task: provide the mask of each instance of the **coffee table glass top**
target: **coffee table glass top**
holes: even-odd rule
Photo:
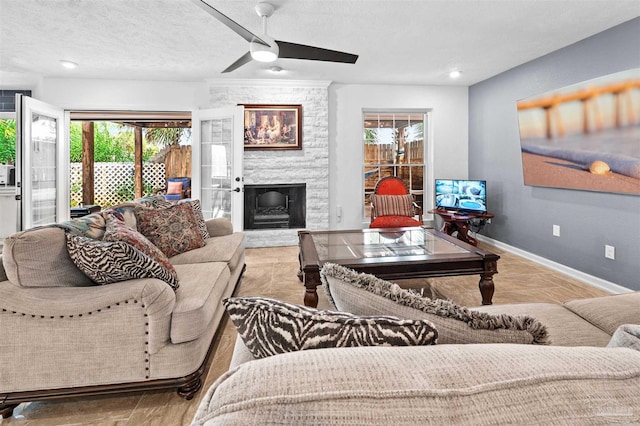
[[[426,228],[416,227],[399,230],[379,229],[367,229],[338,232],[312,232],[311,235],[320,261],[329,261],[341,259],[369,259],[397,257],[425,256],[447,254],[466,254],[470,251],[436,235],[432,228]]]

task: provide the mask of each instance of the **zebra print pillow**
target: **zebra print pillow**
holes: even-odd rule
[[[122,241],[108,242],[77,236],[71,233],[66,233],[67,250],[73,263],[86,275],[93,281],[99,284],[108,284],[138,278],[157,278],[169,284],[175,292],[179,287],[177,276],[147,255],[130,245]]]
[[[364,317],[342,312],[324,311],[291,304],[272,299],[256,297],[233,297],[222,300],[224,305],[245,344],[256,359],[262,358],[277,354],[301,350],[340,347],[373,346],[407,346],[436,344],[438,330],[427,320],[406,320],[388,316]]]

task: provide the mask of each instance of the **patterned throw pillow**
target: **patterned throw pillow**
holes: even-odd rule
[[[168,257],[205,246],[204,240],[200,234],[197,225],[193,209],[190,204],[185,203],[173,205],[169,207],[152,209],[140,206],[136,206],[135,213],[138,231],[146,237]]]
[[[372,195],[373,200],[372,200],[375,216],[414,216],[413,205],[413,198],[411,194],[401,195],[376,195]]]
[[[211,237],[210,236],[202,211],[200,200],[193,199],[184,200],[180,200],[177,204],[183,204],[183,203],[191,205],[193,212],[195,216],[198,229],[201,235],[205,240]]]
[[[157,278],[169,284],[175,291],[179,286],[178,282],[168,270],[145,254],[125,242],[106,242],[78,236],[71,233],[66,233],[67,245],[67,250],[74,264],[92,280],[99,284],[107,284],[139,278]]]
[[[361,273],[337,264],[325,263],[320,272],[321,280],[330,303],[339,310],[361,315],[390,315],[402,318],[427,319],[439,330],[439,344],[485,343],[550,344],[547,328],[532,316],[513,316],[505,314],[493,315],[464,307],[447,300],[426,298],[401,288],[397,284],[383,280],[370,274]]]
[[[144,206],[152,208],[164,208],[172,206],[173,204],[165,199],[163,195],[152,195],[143,197],[134,201],[134,203],[143,205]]]
[[[407,346],[436,344],[438,333],[434,326],[426,320],[405,320],[389,316],[362,317],[347,313],[326,311],[290,304],[273,299],[254,297],[236,297],[223,299],[224,305],[245,344],[256,359],[262,358],[277,354],[301,350],[340,347],[373,346]]]
[[[83,236],[96,239],[102,239],[105,231],[105,220],[101,213],[93,213],[85,216],[60,223],[58,226],[79,236]]]
[[[123,219],[122,215],[116,212],[112,212],[106,215],[106,229],[103,240],[109,242],[122,241],[134,247],[153,259],[167,269],[177,282],[177,274],[174,267],[170,262],[166,255],[149,241],[146,237],[139,232],[127,226]]]

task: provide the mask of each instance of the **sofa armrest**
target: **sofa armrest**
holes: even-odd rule
[[[233,227],[231,221],[225,218],[216,218],[212,219],[207,219],[205,222],[209,233],[211,237],[215,237],[220,236],[229,235],[233,233]]]
[[[356,419],[387,424],[447,424],[466,425],[489,424],[550,424],[595,419],[604,423],[623,422],[632,423],[640,421],[640,400],[636,397],[640,382],[640,352],[625,348],[574,348],[513,344],[444,344],[440,345],[391,347],[385,346],[316,349],[280,354],[242,364],[220,376],[203,397],[191,426],[210,424],[272,424],[286,418],[289,424],[316,424],[321,417],[323,424],[346,424]],[[519,407],[515,410],[495,409],[494,401],[500,401],[501,407]]]
[[[148,333],[147,339],[150,353],[155,353],[170,341],[170,331],[171,315],[176,302],[175,293],[164,281],[151,278],[134,279],[102,286],[82,287],[24,288],[13,285],[9,281],[0,282],[0,313],[19,317],[50,320],[42,323],[43,327],[49,328],[52,338],[56,333],[56,320],[96,317],[102,312],[128,307],[141,310],[139,317],[146,325]],[[127,329],[135,315],[123,314],[121,320],[117,316],[119,324],[113,324],[114,329]],[[0,340],[2,340],[6,330],[0,328]]]

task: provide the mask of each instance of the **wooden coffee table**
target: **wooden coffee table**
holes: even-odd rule
[[[336,263],[358,271],[372,274],[382,279],[393,280],[416,278],[480,274],[479,287],[483,305],[491,305],[494,291],[493,275],[497,272],[498,255],[473,246],[432,228],[422,227],[407,228],[343,230],[337,231],[299,231],[299,255],[300,269],[298,276],[305,286],[304,301],[305,306],[317,307],[318,302],[317,287],[321,284],[319,272],[324,263]]]

